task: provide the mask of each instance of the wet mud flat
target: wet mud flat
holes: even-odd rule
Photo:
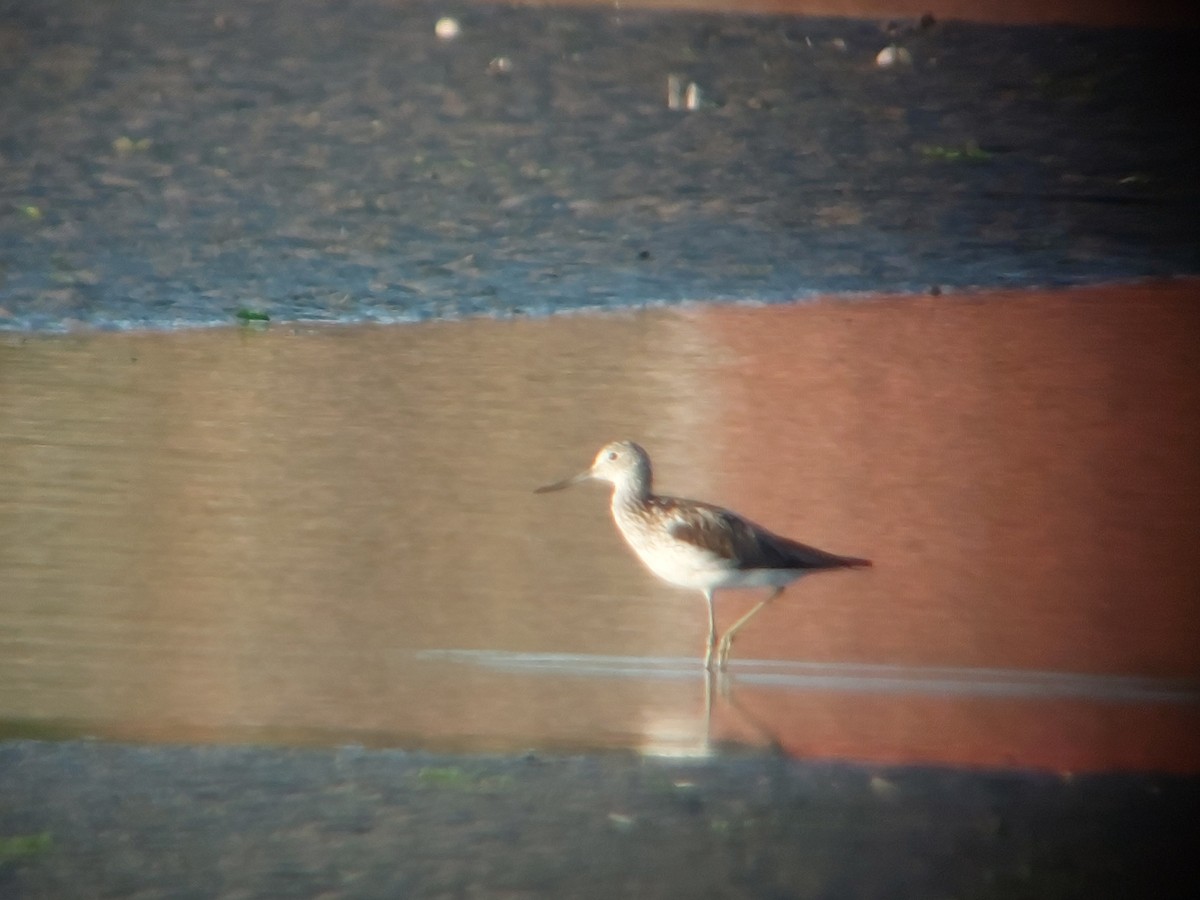
[[[709,300],[784,301],[828,292],[1073,284],[1200,272],[1194,225],[1200,154],[1185,73],[1197,68],[1195,33],[1168,30],[998,26],[701,13],[314,0],[229,6],[200,0],[172,3],[47,0],[0,7],[0,328],[23,330],[228,323],[242,310],[291,321],[391,321]],[[438,40],[434,22],[450,14],[460,22],[457,38]],[[876,55],[893,44],[901,63],[880,68]]]
[[[4,897],[607,897],[1004,897],[1195,896],[1200,887],[1191,859],[1200,834],[1194,814],[1200,792],[1197,780],[1143,774],[1078,776],[932,768],[866,768],[848,764],[799,762],[761,755],[698,761],[646,759],[631,754],[503,757],[412,754],[394,751],[132,746],[96,743],[10,742],[0,746],[0,893]]]

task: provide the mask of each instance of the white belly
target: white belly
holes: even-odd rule
[[[629,545],[648,569],[664,581],[680,587],[703,591],[734,587],[748,588],[759,587],[777,587],[786,585],[803,575],[803,571],[762,569],[752,570],[739,570],[727,560],[701,547],[675,540],[647,541],[635,534],[627,533],[622,527],[621,532]]]

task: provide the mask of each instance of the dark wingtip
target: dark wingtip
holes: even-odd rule
[[[867,568],[873,566],[873,562],[869,559],[857,558],[845,558],[844,563],[847,567],[854,568]]]

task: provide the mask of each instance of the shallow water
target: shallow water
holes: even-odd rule
[[[769,744],[801,756],[1085,769],[1139,767],[1200,771],[1200,575],[1191,561],[1200,535],[1200,287],[1186,283],[1145,288],[820,303],[780,308],[708,308],[418,325],[3,338],[0,349],[0,733],[178,741],[268,741],[482,749],[631,747],[676,755]],[[600,487],[535,497],[532,488],[584,468],[597,446],[613,437],[635,437],[652,452],[662,490],[726,504],[774,529],[836,552],[873,557],[874,570],[818,576],[795,586],[739,636],[729,680],[709,685],[702,672],[703,600],[649,577],[618,541]],[[754,597],[736,591],[718,597],[720,623],[728,625]]]

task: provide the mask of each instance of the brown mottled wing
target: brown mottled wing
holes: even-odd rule
[[[659,496],[656,500],[670,520],[669,531],[675,538],[705,549],[725,558],[737,560],[737,568],[743,570],[766,569],[814,570],[870,566],[870,560],[840,556],[779,536],[723,508],[695,501],[685,501]]]

